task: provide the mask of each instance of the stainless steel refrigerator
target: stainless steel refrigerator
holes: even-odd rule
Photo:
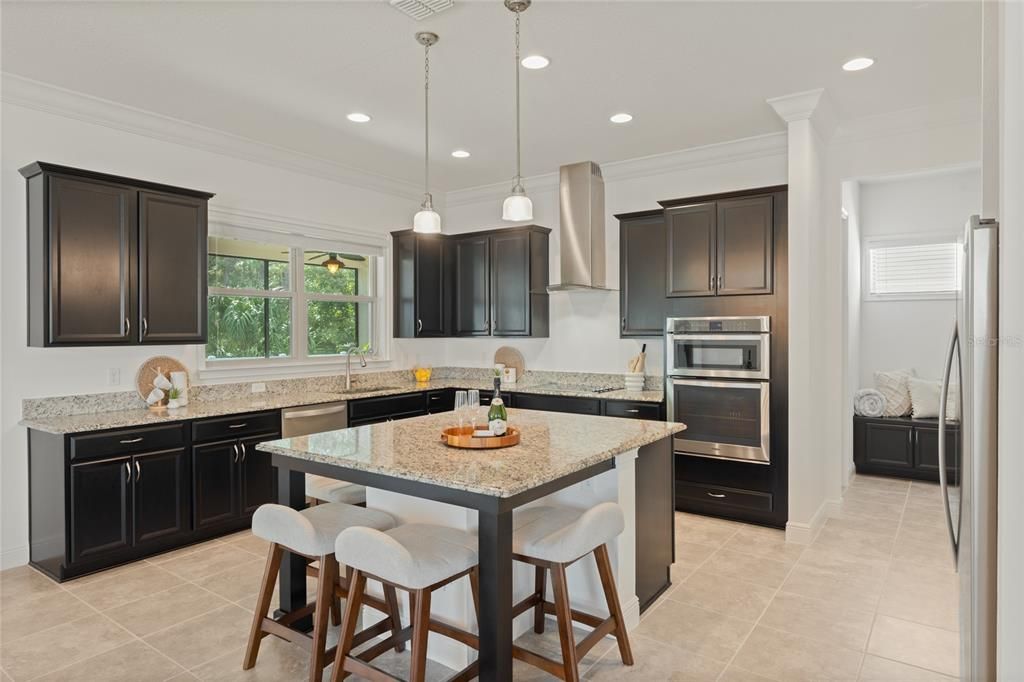
[[[996,680],[996,597],[997,449],[998,223],[972,216],[966,225],[962,245],[962,284],[957,300],[955,319],[944,370],[940,406],[939,460],[940,482],[953,559],[960,581],[961,680]],[[958,439],[944,429],[947,417],[961,421]],[[947,400],[951,393],[958,399]]]

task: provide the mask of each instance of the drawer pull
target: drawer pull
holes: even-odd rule
[[[639,409],[627,409],[626,412],[628,413],[637,414],[639,413]]]
[[[233,424],[228,426],[229,429],[236,429],[245,427],[248,424],[243,422],[244,423],[237,424]]]
[[[132,444],[140,442],[144,440],[143,436],[131,439],[121,439],[120,442],[122,444]]]
[[[706,494],[711,497],[718,499],[727,497],[725,496],[727,495],[719,493],[707,492]]]

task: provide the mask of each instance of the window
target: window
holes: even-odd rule
[[[908,239],[869,240],[866,245],[866,264],[865,281],[869,284],[865,296],[872,299],[931,298],[954,296],[962,287],[962,246],[955,240]]]
[[[377,256],[299,248],[223,237],[211,236],[209,240],[208,271],[209,303],[208,322],[209,332],[205,355],[207,362],[267,360],[268,364],[337,357],[355,346],[368,353],[373,353],[375,332]]]

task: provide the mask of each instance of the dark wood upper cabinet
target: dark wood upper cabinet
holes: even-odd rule
[[[149,343],[204,343],[206,338],[206,210],[212,194],[41,162],[36,162],[19,170],[27,180],[28,272],[28,345],[35,346],[110,345]]]
[[[139,232],[140,328],[143,343],[203,343],[207,335],[206,299],[207,295],[207,200],[193,197],[151,192],[139,192]]]
[[[654,215],[620,218],[620,333],[621,337],[644,336],[659,336],[663,334],[666,315],[665,294],[666,279],[665,236],[665,217],[659,212]]]
[[[453,235],[418,235],[409,230],[393,233],[394,259],[395,332],[397,337],[496,336],[547,336],[549,327],[548,314],[548,229],[537,226],[523,226]]]
[[[495,234],[490,237],[491,253],[491,299],[492,335],[497,336],[530,336],[530,233],[519,231]]]
[[[770,294],[773,290],[774,197],[767,189],[758,194],[744,191],[721,197],[702,197],[689,204],[677,206],[674,202],[665,207],[667,257],[667,297],[681,297]]]
[[[86,181],[61,175],[39,176],[30,179],[29,193],[30,271],[29,302],[29,342],[33,345],[68,344],[126,344],[132,342],[131,331],[137,308],[136,290],[132,281],[136,258],[137,215],[136,210],[137,193],[133,188],[115,184]],[[50,286],[40,286],[39,278],[47,275]]]
[[[486,336],[491,333],[490,270],[490,240],[485,236],[480,237],[466,237],[455,240],[454,248],[455,260],[455,276],[454,335],[459,336]]]
[[[667,269],[667,283],[666,296],[673,297],[710,296],[715,294],[716,272],[716,204],[709,202],[665,210]]]
[[[773,200],[771,195],[718,201],[717,206],[717,276],[716,287],[718,295],[732,295],[763,294],[772,292],[773,235]]]
[[[447,278],[449,247],[444,235],[425,235],[404,231],[394,233],[395,336],[407,338],[447,336],[449,329],[450,307],[446,300],[451,290]]]

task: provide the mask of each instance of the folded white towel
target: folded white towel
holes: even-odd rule
[[[879,417],[883,415],[886,407],[886,398],[878,389],[860,389],[855,393],[854,404],[855,414],[870,417]]]

